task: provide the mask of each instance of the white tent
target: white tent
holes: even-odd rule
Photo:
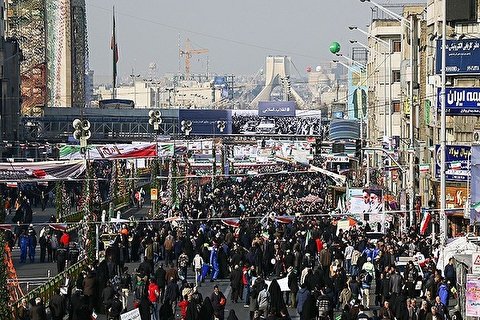
[[[446,245],[443,251],[443,256],[441,252],[438,261],[437,268],[442,270],[443,273],[444,268],[448,263],[449,259],[453,257],[471,267],[471,257],[473,253],[478,252],[480,253],[480,246],[472,242],[465,237],[460,237],[455,239]]]

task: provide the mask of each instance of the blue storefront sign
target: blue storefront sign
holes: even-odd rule
[[[295,117],[296,103],[295,101],[260,101],[258,104],[258,115],[261,117]]]
[[[463,39],[461,40],[446,40],[446,74],[452,75],[457,74],[480,74],[480,39]],[[440,74],[442,70],[442,39],[437,40],[436,49],[436,73]]]
[[[470,174],[471,150],[471,146],[462,146],[446,145],[446,153],[445,157],[446,161],[446,168],[445,166],[446,174],[445,176],[447,181],[467,181]],[[440,150],[440,145],[436,145],[435,148],[436,161],[435,168],[435,175],[437,179],[440,179],[441,168],[440,163],[441,159]]]
[[[480,116],[480,88],[467,88],[454,87],[450,88],[446,88],[446,115],[473,115]],[[437,99],[438,111],[441,112],[441,90],[439,87],[437,95]]]

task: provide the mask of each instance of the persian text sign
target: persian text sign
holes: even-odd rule
[[[480,39],[464,39],[460,40],[446,40],[446,74],[480,74]],[[440,74],[442,70],[442,60],[441,56],[442,50],[442,40],[437,40],[436,73]]]
[[[467,88],[454,87],[450,88],[446,88],[445,95],[446,93],[446,102],[445,106],[447,115],[480,115],[480,88]],[[439,87],[437,96],[438,106],[438,111],[442,110],[441,109],[441,90]]]
[[[446,180],[453,181],[467,181],[468,177],[470,176],[469,165],[471,154],[471,146],[451,145],[447,145],[445,154],[446,166],[444,169],[446,172]],[[440,152],[440,145],[436,145],[436,154],[435,175],[439,180],[441,171],[440,160],[441,157]],[[460,166],[457,168],[453,168],[456,163]]]

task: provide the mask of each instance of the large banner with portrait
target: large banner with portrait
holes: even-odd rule
[[[385,220],[383,212],[384,205],[383,202],[383,191],[380,189],[348,189],[347,196],[347,210],[350,215],[369,224],[373,231],[376,231],[382,229],[382,224]]]
[[[368,92],[367,81],[366,82],[367,77],[365,69],[356,66],[352,66],[348,72],[348,119],[364,119],[367,115]]]

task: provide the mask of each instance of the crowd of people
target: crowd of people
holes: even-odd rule
[[[384,320],[446,320],[451,318],[449,307],[456,295],[457,284],[453,260],[442,271],[437,267],[438,247],[434,242],[413,232],[400,235],[393,227],[379,238],[368,238],[369,225],[354,225],[345,230],[338,229],[336,224],[338,217],[330,214],[333,202],[327,192],[330,182],[328,178],[318,173],[292,172],[218,179],[214,187],[210,184],[195,187],[202,188],[199,196],[183,197],[177,208],[163,207],[165,216],[179,218],[167,221],[140,220],[124,224],[104,251],[104,258],[87,267],[77,279],[72,279],[65,294],[58,293],[48,303],[53,319],[62,319],[68,313],[70,319],[87,319],[93,313],[105,313],[112,319],[119,319],[121,313],[129,309],[128,299],[133,297],[142,319],[233,320],[237,318],[233,308],[227,316],[225,311],[227,304],[237,304],[249,309],[250,319],[290,319],[292,313],[297,312],[302,320],[320,319],[333,320],[335,311],[340,314],[342,320],[366,319],[372,317]],[[229,280],[232,294],[225,296],[217,285],[209,296],[203,297],[198,288],[206,282],[216,282],[222,279]],[[44,319],[22,317],[28,308],[30,313],[43,312],[48,308],[41,301],[33,301],[19,307],[19,319]],[[403,270],[397,263],[400,256],[410,261]],[[129,271],[125,263],[138,263],[138,267]],[[227,217],[239,223],[226,224]]]
[[[327,129],[322,124],[321,117],[274,117],[276,118],[268,118],[275,122],[275,133],[282,134],[311,135],[321,135],[325,133]],[[250,129],[254,131],[256,126],[259,125],[263,117],[257,116],[244,116],[232,115],[232,133],[237,134],[244,133]]]

